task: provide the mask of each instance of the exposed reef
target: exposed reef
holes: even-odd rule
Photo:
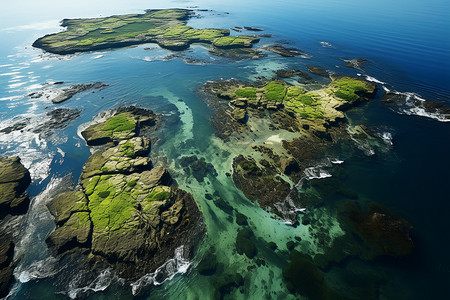
[[[194,237],[199,233],[201,215],[192,196],[173,185],[171,177],[167,170],[161,166],[153,167],[150,156],[150,138],[140,135],[141,131],[150,131],[156,126],[159,117],[152,112],[141,108],[132,107],[119,109],[115,114],[104,121],[90,126],[83,131],[82,135],[89,145],[103,146],[101,150],[95,152],[85,164],[80,178],[80,185],[77,189],[60,194],[49,203],[48,208],[54,217],[57,227],[46,240],[55,255],[65,254],[74,251],[89,254],[89,258],[113,267],[121,278],[135,279],[147,273],[152,272],[174,255],[175,249],[183,245],[189,254]]]
[[[19,157],[0,157],[0,218],[4,217],[8,214],[21,214],[26,212],[30,201],[28,196],[24,193],[30,184],[31,182],[31,177],[29,172],[21,163]]]
[[[51,110],[41,115],[34,117],[30,117],[24,118],[7,127],[0,129],[0,133],[7,134],[12,133],[16,131],[25,132],[30,132],[39,134],[41,138],[46,138],[54,134],[56,129],[63,129],[67,127],[70,122],[78,118],[81,114],[81,110],[77,109],[61,108],[56,108],[58,109]]]
[[[30,201],[29,197],[25,192],[31,182],[31,177],[29,172],[21,163],[19,157],[0,157],[0,246],[0,299],[7,296],[10,288],[14,281],[13,271],[15,267],[14,259],[14,250],[15,246],[13,236],[15,233],[10,231],[10,227],[4,225],[12,220],[15,216],[23,214],[27,212]]]
[[[273,137],[278,146],[268,139],[264,144],[252,144],[253,153],[251,156],[238,155],[233,161],[233,179],[237,187],[241,189],[248,199],[258,202],[260,206],[271,211],[277,215],[296,223],[296,214],[297,208],[306,204],[298,199],[295,185],[301,178],[305,169],[314,165],[314,161],[323,156],[326,148],[342,138],[351,139],[346,130],[341,126],[345,118],[343,111],[372,98],[376,88],[375,84],[362,79],[345,76],[333,76],[330,85],[317,89],[306,90],[310,86],[295,86],[280,80],[262,81],[251,84],[233,80],[209,82],[204,85],[205,99],[215,112],[211,119],[217,135],[227,142],[230,138],[247,139],[249,134],[266,136],[267,132],[258,132],[255,125],[263,120],[269,123],[270,130],[284,130],[297,134],[296,138],[286,140]],[[277,72],[281,74],[297,74],[297,69]]]
[[[430,101],[420,98],[417,94],[411,93],[387,92],[383,97],[381,101],[383,104],[398,112],[410,115],[417,115],[430,118],[436,119],[440,121],[449,122],[450,120],[450,106],[443,101]]]
[[[98,91],[103,89],[109,85],[101,82],[92,82],[94,83],[89,83],[75,84],[70,86],[66,86],[55,88],[52,87],[56,84],[51,84],[46,86],[39,91],[28,94],[29,97],[34,99],[39,98],[50,100],[55,104],[61,103],[70,99],[77,94],[83,92],[90,90],[94,90]]]
[[[196,29],[186,25],[187,20],[193,15],[193,11],[184,9],[163,9],[161,10],[148,10],[143,14],[117,15],[103,18],[81,19],[64,19],[60,25],[68,30],[57,33],[47,35],[36,40],[32,45],[54,54],[67,54],[113,48],[118,48],[147,43],[157,43],[160,47],[175,51],[185,50],[193,43],[205,43],[210,44],[219,49],[249,48],[255,43],[259,41],[258,37],[245,35],[231,36],[229,29]]]
[[[296,48],[290,47],[286,47],[282,45],[278,44],[273,44],[271,45],[266,45],[262,47],[263,50],[275,53],[280,55],[284,57],[293,57],[302,55],[304,52]]]

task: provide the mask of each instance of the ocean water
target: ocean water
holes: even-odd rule
[[[292,227],[259,208],[244,197],[225,173],[230,172],[232,158],[243,151],[250,151],[247,142],[235,147],[216,138],[210,123],[210,110],[197,93],[199,86],[209,80],[234,78],[251,80],[258,76],[272,76],[274,70],[291,66],[305,70],[305,65],[319,65],[335,73],[366,77],[393,91],[413,93],[424,99],[450,102],[450,2],[444,0],[424,1],[357,1],[353,0],[251,1],[116,1],[37,1],[21,0],[2,5],[0,15],[0,129],[24,118],[30,118],[31,127],[45,119],[45,112],[57,107],[82,109],[81,116],[65,128],[45,137],[27,131],[19,134],[0,134],[0,155],[19,155],[32,174],[33,182],[29,189],[32,204],[23,224],[16,255],[20,260],[15,273],[17,283],[10,295],[11,299],[83,298],[98,299],[126,299],[134,297],[145,299],[209,299],[213,297],[215,287],[223,274],[242,274],[246,284],[225,297],[232,299],[296,299],[288,294],[282,279],[282,268],[287,264],[286,243],[296,236],[303,238],[297,249],[308,253],[321,251],[306,226]],[[68,263],[62,267],[49,254],[44,241],[55,225],[44,205],[55,194],[77,181],[90,150],[79,136],[80,128],[102,111],[129,104],[136,104],[164,114],[167,121],[159,134],[160,140],[153,148],[152,157],[167,157],[171,174],[182,188],[192,192],[204,215],[207,233],[191,261],[184,259],[181,248],[159,272],[168,274],[166,282],[151,274],[132,284],[123,282],[109,269],[92,276]],[[326,270],[326,281],[355,299],[365,299],[369,293],[365,288],[377,282],[376,299],[444,299],[448,297],[448,283],[450,279],[449,236],[450,131],[449,124],[425,117],[398,114],[381,105],[377,99],[348,113],[351,122],[374,126],[384,133],[386,143],[378,145],[359,145],[361,149],[342,151],[329,158],[345,161],[322,170],[318,177],[333,176],[345,187],[358,193],[360,203],[379,202],[413,224],[412,236],[415,246],[413,254],[401,259],[379,259],[369,262],[351,258]],[[32,41],[45,34],[58,31],[58,21],[64,18],[105,16],[114,14],[137,13],[149,8],[169,8],[173,7],[211,9],[197,13],[202,17],[189,20],[188,25],[200,28],[246,26],[260,27],[274,38],[263,38],[259,45],[282,41],[305,51],[310,58],[282,58],[274,54],[260,60],[235,62],[209,55],[206,47],[197,45],[185,52],[186,56],[203,60],[202,64],[189,64],[181,58],[164,60],[172,52],[150,45],[62,57],[49,55],[31,47]],[[258,268],[254,261],[235,253],[235,240],[238,227],[230,216],[204,197],[215,192],[235,209],[246,215],[257,239],[258,257],[266,262]],[[110,86],[95,93],[83,93],[58,106],[42,99],[30,99],[26,95],[55,80],[75,84],[101,80]],[[200,183],[180,172],[179,157],[195,154],[214,165],[219,175]],[[343,234],[335,217],[334,199],[324,199],[325,205],[312,212],[324,221],[326,231],[332,237]],[[211,246],[215,246],[221,266],[215,276],[207,277],[198,274],[195,267]],[[357,57],[369,59],[363,71],[346,68],[340,58],[352,59]],[[267,251],[262,241],[275,241],[279,247],[276,253]],[[269,132],[262,139],[278,140],[270,137],[284,132]]]

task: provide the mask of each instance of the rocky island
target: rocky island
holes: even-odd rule
[[[135,107],[129,107],[120,109],[104,121],[90,126],[81,133],[88,145],[103,147],[91,156],[85,164],[81,175],[79,188],[58,195],[47,207],[55,218],[56,228],[47,239],[47,243],[56,255],[63,255],[74,251],[88,254],[92,260],[114,267],[120,277],[130,279],[135,279],[155,270],[166,261],[173,256],[176,248],[184,246],[187,251],[192,247],[194,239],[201,231],[200,225],[201,215],[192,196],[174,185],[167,170],[160,166],[154,167],[150,157],[150,140],[143,132],[151,131],[157,125],[159,117],[150,111]]]
[[[251,48],[253,44],[259,42],[259,37],[246,35],[230,36],[230,29],[196,29],[186,25],[187,20],[193,15],[193,11],[185,9],[163,9],[161,10],[148,10],[143,14],[116,15],[102,18],[80,19],[64,19],[60,24],[68,30],[57,33],[47,35],[38,39],[33,43],[33,47],[40,48],[48,52],[56,54],[67,54],[113,48],[118,48],[147,43],[157,43],[160,47],[176,51],[187,49],[193,43],[201,43],[212,44],[217,53],[222,52],[227,49],[242,49]]]

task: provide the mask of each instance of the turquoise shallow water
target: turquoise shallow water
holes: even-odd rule
[[[44,241],[54,224],[43,204],[58,190],[58,183],[69,181],[68,174],[77,179],[90,152],[77,133],[80,126],[102,111],[122,105],[137,104],[165,114],[168,121],[159,134],[161,139],[153,149],[152,156],[167,156],[171,173],[181,187],[193,193],[204,214],[207,233],[191,262],[177,261],[181,273],[160,285],[143,285],[137,297],[153,299],[207,299],[212,297],[215,283],[220,274],[241,273],[245,278],[245,285],[227,297],[233,298],[266,299],[290,299],[282,281],[281,271],[287,261],[286,242],[297,236],[303,239],[298,249],[307,253],[320,251],[304,225],[294,228],[274,218],[248,201],[225,174],[231,170],[231,160],[235,155],[249,150],[245,143],[235,148],[216,139],[209,120],[210,110],[196,92],[201,83],[222,78],[249,80],[262,75],[271,76],[273,70],[288,66],[320,65],[334,72],[356,76],[358,72],[375,78],[392,90],[415,93],[428,100],[450,101],[450,45],[448,1],[330,1],[316,1],[206,1],[172,1],[162,5],[159,1],[95,2],[18,1],[5,5],[0,14],[0,129],[21,117],[38,118],[53,105],[43,100],[31,100],[25,95],[47,81],[64,81],[68,83],[103,81],[111,86],[99,92],[81,94],[59,106],[82,109],[81,117],[48,139],[41,139],[31,134],[0,136],[0,154],[19,154],[32,173],[34,181],[29,190],[33,197],[31,209],[24,222],[19,253],[24,256],[16,273],[18,281],[11,299],[44,299],[78,295],[95,299],[126,299],[132,297],[132,286],[123,283],[107,271],[84,282],[85,272],[68,267],[63,270],[49,258]],[[384,204],[413,224],[414,254],[402,260],[389,259],[366,262],[355,259],[325,270],[328,283],[361,300],[369,283],[381,281],[377,296],[381,299],[440,299],[449,294],[446,285],[450,277],[450,243],[448,239],[450,206],[448,200],[450,131],[448,124],[421,117],[400,115],[381,106],[378,100],[349,112],[349,119],[378,127],[392,134],[393,147],[375,148],[376,155],[368,156],[359,150],[335,153],[345,163],[327,170],[346,187],[357,192],[361,203],[374,201]],[[140,12],[145,8],[196,7],[215,10],[201,13],[202,18],[189,20],[189,25],[199,28],[245,26],[262,27],[275,38],[262,40],[261,44],[284,39],[310,54],[311,58],[281,58],[272,54],[262,60],[234,62],[208,55],[204,46],[193,46],[185,55],[208,61],[206,65],[188,65],[180,58],[164,61],[164,57],[171,52],[162,49],[144,50],[148,45],[133,48],[82,54],[62,59],[46,55],[30,46],[37,37],[58,30],[58,20],[73,17],[88,17]],[[275,253],[266,251],[262,242],[258,242],[259,257],[267,264],[258,268],[253,261],[235,253],[234,248],[237,226],[227,213],[205,198],[206,193],[218,192],[223,200],[247,216],[256,237],[277,243],[281,249]],[[219,175],[200,183],[181,172],[178,161],[181,156],[196,154],[214,165]],[[196,272],[196,265],[212,244],[216,247],[222,268],[215,277],[203,277]],[[323,207],[313,212],[323,220],[331,237],[343,234],[335,220],[334,199],[330,198]],[[364,72],[345,68],[339,58],[363,57],[369,60]]]

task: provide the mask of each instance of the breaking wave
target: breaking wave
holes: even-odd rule
[[[132,294],[136,295],[145,287],[151,285],[159,285],[163,284],[166,280],[170,280],[177,274],[183,274],[187,271],[191,264],[191,262],[184,257],[184,246],[179,246],[175,251],[175,257],[167,261],[154,272],[145,275],[136,281],[131,284],[132,290]]]

